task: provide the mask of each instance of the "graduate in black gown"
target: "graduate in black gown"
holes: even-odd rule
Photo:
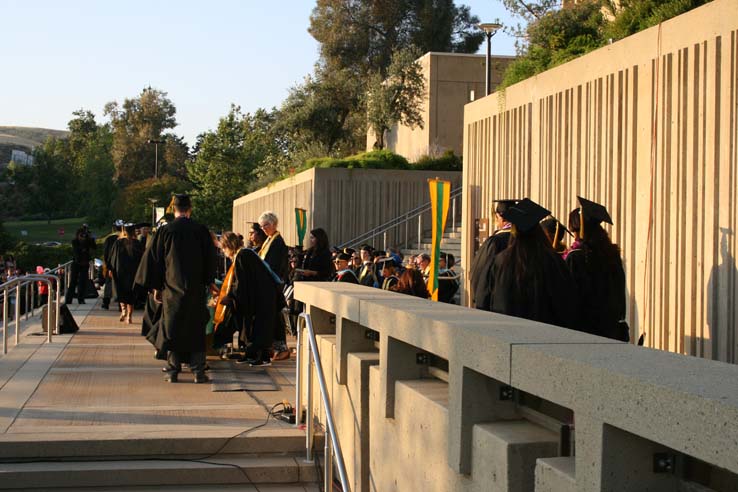
[[[267,211],[261,214],[258,220],[259,225],[267,237],[260,249],[258,255],[269,265],[271,269],[281,280],[284,283],[289,281],[289,265],[288,258],[289,250],[284,240],[277,229],[278,225],[278,217],[272,212]],[[287,360],[291,355],[286,343],[286,325],[280,308],[274,315],[276,319],[276,328],[273,347],[274,355],[274,360]]]
[[[157,344],[158,352],[168,351],[167,368],[167,382],[177,382],[182,362],[188,362],[197,383],[208,382],[205,373],[205,332],[209,317],[206,301],[207,291],[212,285],[216,269],[216,252],[208,229],[190,218],[192,210],[189,195],[176,195],[173,204],[175,212],[175,220],[158,230],[142,262],[143,271],[138,281],[143,287],[154,292],[155,299],[163,304]]]
[[[454,298],[459,288],[458,276],[456,274],[452,269],[455,264],[455,258],[453,254],[442,252],[441,251],[439,261],[439,272],[438,277],[439,281],[438,292],[438,301],[440,302],[454,304]]]
[[[567,234],[572,236],[571,232],[560,222],[555,217],[551,216],[545,219],[541,222],[541,226],[550,244],[554,251],[563,256],[567,250],[564,240]]]
[[[319,281],[330,281],[332,274],[332,258],[328,236],[324,229],[318,228],[311,231],[309,237],[309,247],[302,261],[301,266],[297,273],[295,280]]]
[[[239,339],[246,348],[246,353],[237,363],[249,362],[251,366],[262,366],[269,365],[272,346],[277,328],[277,320],[274,314],[285,306],[281,280],[261,258],[250,248],[242,248],[243,244],[233,232],[225,232],[221,239],[222,248],[234,261],[233,274],[227,295],[221,297],[221,304],[229,308],[232,319],[230,325],[216,330],[216,345],[231,337],[234,329],[239,331]]]
[[[511,225],[502,215],[509,207],[515,204],[518,200],[497,200],[495,210],[495,225],[496,229],[492,235],[484,242],[475,256],[470,267],[470,289],[472,306],[478,309],[491,311],[491,296],[493,288],[491,270],[496,256],[507,248],[510,240],[510,233]]]
[[[334,259],[336,273],[332,281],[335,282],[344,282],[356,284],[359,284],[359,280],[354,272],[350,267],[349,263],[351,259],[351,255],[341,252],[337,254],[335,261]]]
[[[377,261],[381,267],[382,284],[381,287],[382,290],[393,290],[399,282],[399,278],[396,272],[398,266],[394,257],[386,257]]]
[[[132,314],[137,297],[137,293],[134,287],[135,277],[144,251],[143,247],[136,237],[134,224],[126,224],[121,232],[121,236],[111,247],[109,268],[112,280],[112,292],[114,300],[120,304],[122,314],[119,321],[132,323]]]
[[[113,223],[113,232],[105,240],[103,244],[103,275],[105,280],[101,308],[106,310],[109,309],[110,301],[112,297],[112,282],[109,274],[110,270],[111,258],[110,254],[113,246],[118,239],[122,228],[124,224],[123,220],[119,219]]]
[[[524,199],[505,211],[503,217],[513,225],[513,237],[508,248],[496,256],[492,268],[494,287],[491,303],[492,311],[504,314],[569,328],[577,328],[577,299],[571,296],[573,285],[569,272],[563,259],[550,246],[539,224],[540,220],[551,213],[529,199]]]
[[[578,196],[580,207],[572,211],[569,216],[569,229],[575,234],[575,241],[566,256],[566,261],[575,282],[576,294],[581,306],[581,322],[582,330],[601,336],[627,342],[630,338],[628,325],[625,320],[626,310],[625,276],[619,247],[612,243],[607,233],[601,226],[601,222],[613,223],[605,207]]]

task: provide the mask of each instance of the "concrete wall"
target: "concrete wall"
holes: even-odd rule
[[[493,198],[530,197],[564,220],[576,205],[577,194],[607,205],[615,225],[606,229],[621,247],[627,277],[628,317],[634,339],[644,332],[649,347],[738,363],[737,280],[735,258],[738,251],[738,28],[738,3],[734,0],[716,0],[700,8],[465,106],[464,131],[463,268],[472,260],[475,219],[490,217]]]
[[[738,485],[738,366],[638,347],[548,325],[457,306],[452,306],[355,285],[297,282],[294,296],[305,303],[318,337],[319,350],[352,491],[543,491],[613,492],[702,490],[735,491]],[[530,414],[529,396],[533,395],[569,414],[565,422],[575,423],[574,456],[559,456],[559,434]],[[674,473],[655,473],[653,464],[658,452],[674,458]],[[314,381],[313,406],[316,420],[325,424],[325,413]],[[306,381],[306,349],[303,345],[300,375]],[[432,357],[433,365],[418,362],[418,353]],[[367,330],[377,331],[379,343],[366,338]],[[509,384],[512,389],[512,401],[502,397]]]
[[[413,162],[424,155],[438,155],[448,150],[453,150],[457,156],[463,154],[463,106],[469,102],[472,90],[475,98],[483,98],[485,89],[485,56],[465,54],[428,52],[416,61],[421,65],[426,85],[426,92],[421,107],[424,124],[422,128],[412,128],[402,125],[396,125],[386,136],[386,147]],[[499,85],[507,65],[515,58],[507,56],[492,56],[492,87]],[[373,131],[369,129],[367,135],[367,150],[372,150],[376,140]]]
[[[280,220],[279,229],[288,245],[295,245],[297,241],[294,208],[299,207],[307,210],[308,231],[321,226],[326,230],[332,244],[339,244],[354,238],[429,201],[428,178],[439,177],[451,180],[453,189],[461,185],[461,172],[399,171],[350,169],[321,169],[313,168],[235,200],[233,206],[233,230],[243,234],[249,222],[255,222],[261,213],[267,210],[275,211]],[[393,245],[404,239],[404,229],[389,233],[388,244]],[[430,228],[430,222],[426,219],[423,223]],[[380,237],[375,245],[382,246]]]

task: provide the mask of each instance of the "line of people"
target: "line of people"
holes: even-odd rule
[[[579,207],[569,213],[567,228],[540,205],[527,198],[522,200],[497,200],[495,208],[495,232],[482,244],[473,261],[470,270],[472,305],[476,308],[552,324],[622,341],[629,341],[629,328],[625,319],[626,308],[625,276],[619,247],[611,241],[601,223],[612,224],[612,219],[604,206],[578,196]],[[568,249],[563,242],[568,234],[574,238]]]

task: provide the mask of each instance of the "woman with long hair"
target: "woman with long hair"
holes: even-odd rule
[[[122,230],[119,238],[114,244],[110,253],[111,263],[109,267],[113,285],[113,298],[120,304],[121,310],[120,322],[132,323],[132,314],[137,297],[134,287],[134,281],[144,249],[141,243],[137,240],[134,224],[126,224]]]
[[[270,365],[270,353],[275,334],[277,319],[274,314],[284,308],[284,299],[281,289],[281,281],[269,267],[253,250],[243,247],[243,240],[234,233],[229,231],[221,235],[221,245],[225,254],[232,260],[232,265],[221,288],[218,308],[222,307],[231,312],[224,315],[232,317],[232,322],[223,326],[217,324],[215,334],[216,343],[222,343],[232,337],[234,330],[238,330],[241,343],[246,346],[246,353],[236,362],[241,363],[249,362],[252,366]],[[216,323],[220,315],[216,310]]]
[[[416,269],[406,269],[400,277],[398,283],[391,290],[396,292],[426,299],[430,298],[430,293],[429,293],[421,271]]]
[[[561,255],[565,254],[567,250],[564,240],[567,234],[572,235],[565,226],[552,216],[542,220],[540,224],[549,243],[554,250],[556,252]]]
[[[491,304],[491,311],[568,328],[577,328],[576,300],[571,297],[572,284],[570,275],[563,260],[551,247],[538,222],[550,212],[534,202],[526,198],[506,210],[503,215],[504,219],[512,224],[510,245],[495,257],[492,267],[493,285]]]
[[[330,281],[332,274],[332,255],[330,249],[329,240],[326,231],[321,228],[317,228],[310,231],[309,240],[309,247],[303,259],[301,268],[298,271],[299,274],[295,280],[324,281]]]
[[[575,240],[565,259],[575,283],[577,295],[581,308],[581,324],[583,330],[600,336],[628,342],[630,337],[629,330],[626,320],[625,274],[620,254],[620,248],[610,240],[609,236],[601,225],[602,222],[613,223],[605,207],[578,196],[580,207],[569,213],[569,228],[574,234]]]

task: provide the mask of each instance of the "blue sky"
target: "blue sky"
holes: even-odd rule
[[[233,102],[249,112],[259,107],[279,106],[290,88],[310,73],[318,57],[318,45],[307,31],[314,0],[271,1],[241,0],[214,0],[210,2],[183,0],[129,0],[118,2],[75,0],[64,2],[45,0],[0,0],[0,16],[4,41],[0,56],[0,124],[65,129],[73,111],[82,108],[92,110],[102,122],[102,108],[106,102],[136,96],[147,85],[166,91],[177,107],[178,127],[173,131],[192,143],[199,132],[214,128]],[[469,5],[482,22],[500,18],[504,23],[512,23],[500,0],[456,1]],[[514,40],[502,33],[493,38],[493,54],[514,54]]]

